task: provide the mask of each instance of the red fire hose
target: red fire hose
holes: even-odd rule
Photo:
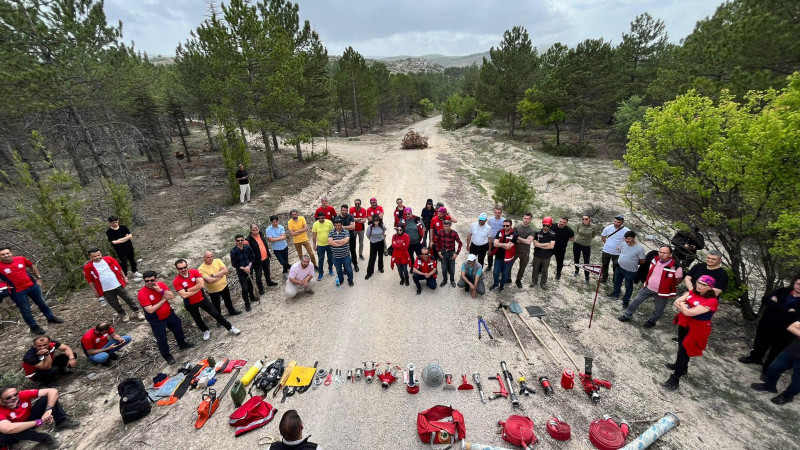
[[[616,450],[624,446],[629,430],[628,424],[623,422],[619,425],[608,416],[603,417],[605,418],[593,421],[590,426],[589,435],[590,441],[600,450]]]

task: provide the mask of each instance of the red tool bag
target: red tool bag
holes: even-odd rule
[[[512,415],[504,422],[498,420],[498,425],[502,427],[502,439],[515,446],[527,448],[527,446],[539,442],[534,433],[534,422],[528,417],[517,415]]]
[[[559,417],[554,417],[547,422],[546,429],[548,433],[553,439],[561,441],[565,441],[570,439],[571,435],[571,427]]]
[[[275,416],[277,409],[270,404],[264,401],[261,396],[253,396],[246,402],[232,413],[229,418],[229,424],[235,428],[235,436],[237,437],[243,434],[268,424]]]
[[[449,406],[438,405],[418,414],[417,422],[418,432],[421,441],[425,443],[436,444],[443,444],[454,443],[459,440],[466,438],[466,432],[463,414]]]

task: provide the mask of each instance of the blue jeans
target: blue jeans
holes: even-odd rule
[[[497,256],[494,261],[493,278],[493,285],[503,285],[509,282],[512,265],[512,262],[506,262],[503,258],[503,256]]]
[[[323,268],[325,260],[326,253],[328,257],[328,270],[331,271],[333,270],[333,261],[332,250],[330,246],[320,246],[318,245],[316,250],[318,258],[318,269],[320,277],[324,274]]]
[[[643,286],[639,291],[633,301],[623,313],[624,316],[630,319],[642,303],[649,298],[653,297],[655,304],[654,309],[649,319],[648,320],[654,323],[656,323],[662,315],[667,304],[670,299],[668,298],[659,296],[657,292],[649,289]]]
[[[32,314],[29,298],[37,305],[47,320],[51,320],[55,318],[54,314],[45,302],[43,298],[41,289],[38,284],[34,284],[33,286],[15,293],[12,298],[20,310],[22,317],[26,324],[31,328],[37,327],[38,325]]]
[[[426,279],[425,276],[414,273],[412,276],[413,281],[417,288],[421,288],[421,284],[420,281],[424,280],[427,287],[433,290],[435,290],[437,286],[436,278],[432,276]]]
[[[800,360],[793,358],[788,352],[784,350],[773,361],[769,366],[766,372],[765,384],[770,388],[775,389],[781,374],[789,369],[793,369],[791,380],[782,396],[787,399],[792,399],[800,390]]]
[[[88,359],[92,362],[98,364],[104,363],[108,360],[110,355],[122,349],[122,347],[118,347],[120,348],[113,349],[106,352],[102,352],[91,355],[87,355]],[[123,347],[128,344],[132,340],[131,336],[126,335],[121,337],[124,342]],[[103,348],[106,348],[119,343],[120,342],[109,338],[109,340]]]
[[[633,286],[636,276],[636,271],[628,271],[618,266],[614,271],[614,277],[613,290],[611,294],[612,297],[618,297],[621,293],[622,282],[625,281],[625,294],[622,299],[622,304],[628,304],[632,295]]]
[[[167,339],[167,328],[171,331],[175,337],[178,344],[181,348],[185,347],[187,343],[185,337],[180,318],[173,311],[166,319],[162,320],[154,319],[156,320],[149,321],[153,334],[156,339],[159,352],[166,358],[170,353],[169,345]]]
[[[339,280],[340,284],[344,282],[344,273],[346,273],[348,282],[353,282],[353,270],[351,257],[349,255],[342,258],[333,258],[333,264],[335,265],[337,276]]]

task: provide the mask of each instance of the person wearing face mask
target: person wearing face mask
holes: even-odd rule
[[[410,242],[410,238],[405,232],[403,227],[399,226],[395,228],[396,232],[392,239],[391,266],[393,269],[396,264],[400,279],[400,284],[408,286],[410,285],[409,278],[408,266],[411,261],[411,258],[409,252]]]
[[[104,321],[99,323],[94,327],[88,330],[81,339],[81,344],[84,352],[89,360],[96,364],[102,364],[119,359],[118,351],[131,342],[132,337],[128,335],[123,336],[119,335],[109,323]]]

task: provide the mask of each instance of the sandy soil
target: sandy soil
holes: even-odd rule
[[[658,385],[669,373],[661,364],[675,358],[674,329],[665,319],[652,331],[639,328],[650,309],[643,307],[631,326],[615,320],[621,309],[601,294],[591,330],[587,326],[594,290],[568,273],[561,282],[551,281],[549,291],[528,288],[530,268],[522,291],[515,288],[473,300],[462,291],[448,286],[416,296],[413,287],[399,286],[397,273],[387,269],[364,281],[366,261],[362,262],[353,287],[337,287],[327,274],[315,289],[317,294],[286,301],[282,285],[268,291],[254,311],[231,320],[243,333],[236,337],[215,329],[210,340],[179,356],[181,361],[196,361],[206,356],[255,359],[281,357],[310,367],[317,360],[321,368],[356,369],[365,361],[422,366],[437,361],[458,379],[462,373],[480,372],[487,391],[497,390],[497,383],[486,378],[499,372],[503,360],[515,378],[525,374],[538,393],[522,399],[522,408],[514,410],[507,399],[482,404],[476,391],[446,391],[422,386],[418,395],[409,395],[400,381],[386,390],[361,382],[325,387],[286,399],[266,398],[280,410],[273,423],[236,439],[226,419],[234,407],[227,396],[214,417],[199,431],[193,428],[201,392],[190,392],[176,405],[155,408],[149,417],[124,428],[117,412],[118,395],[111,389],[84,406],[96,414],[82,417],[86,426],[67,439],[86,449],[109,445],[125,448],[254,448],[263,436],[278,436],[278,422],[283,411],[296,408],[305,422],[305,433],[328,449],[377,448],[425,448],[416,435],[416,413],[438,404],[452,405],[464,414],[470,442],[510,447],[496,433],[496,422],[513,414],[526,414],[534,420],[540,448],[590,449],[588,423],[607,414],[626,420],[658,419],[667,411],[677,412],[683,423],[660,440],[653,448],[789,448],[787,433],[800,417],[795,406],[777,407],[745,387],[758,376],[754,369],[733,362],[746,345],[740,332],[725,333],[725,329],[743,328],[735,311],[720,311],[718,323],[728,347],[713,346],[707,354],[692,363],[678,393],[666,392]],[[325,170],[325,159],[300,176],[308,178],[302,189],[286,192],[274,185],[254,198],[254,203],[219,214],[189,235],[176,236],[176,242],[151,256],[155,265],[167,268],[177,255],[193,257],[206,248],[228,251],[233,233],[246,229],[246,222],[297,207],[308,216],[325,193],[334,205],[377,197],[389,215],[398,196],[417,212],[427,198],[443,199],[459,221],[454,228],[465,240],[468,227],[480,211],[489,211],[492,201],[477,185],[490,192],[490,185],[478,176],[482,167],[504,167],[527,174],[541,195],[535,215],[575,212],[595,204],[623,210],[617,194],[625,175],[609,161],[555,158],[501,142],[470,129],[447,134],[438,129],[439,116],[415,124],[414,129],[430,137],[430,150],[402,151],[398,145],[404,131],[330,140],[331,154],[345,161],[350,171],[342,177]],[[556,365],[516,316],[510,319],[532,358],[526,362],[502,313],[496,310],[499,301],[542,306],[550,314],[546,320],[582,367],[584,354],[595,356],[594,375],[613,382],[612,390],[601,390],[602,400],[595,406],[581,390],[565,391],[558,386],[561,371],[571,364],[542,323],[523,314],[560,360]],[[572,440],[562,443],[552,440],[543,428],[546,420],[558,414],[572,426]],[[477,315],[486,317],[496,339],[477,339]],[[535,379],[546,374],[556,389],[554,398],[545,397]],[[635,423],[631,435],[639,435],[649,424]],[[175,371],[159,361],[150,377],[159,371]],[[144,324],[135,331],[142,337],[149,334]],[[464,179],[470,173],[477,176],[477,184]],[[229,379],[222,375],[218,389]]]

